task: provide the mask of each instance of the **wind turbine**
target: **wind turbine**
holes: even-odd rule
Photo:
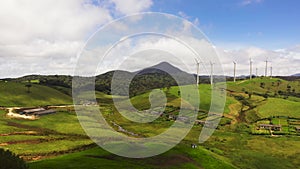
[[[250,59],[250,81],[252,78],[252,62],[253,64],[251,57]]]
[[[265,62],[266,62],[265,69],[265,77],[267,77],[267,73],[268,61],[267,56]]]
[[[272,73],[273,69],[271,64],[270,69],[270,77],[272,80],[272,75],[273,71]]]
[[[199,83],[199,70],[200,62],[196,57],[195,59],[197,67],[196,81],[196,84],[198,87]]]
[[[258,77],[258,68],[256,68],[256,77]]]
[[[237,62],[233,61],[234,67],[234,79],[233,79],[235,83],[236,81],[236,63]]]
[[[210,78],[210,82],[212,86],[213,84],[213,65],[216,64],[210,61],[211,69]]]

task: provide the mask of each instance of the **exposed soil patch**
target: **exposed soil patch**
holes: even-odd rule
[[[14,132],[10,133],[0,134],[0,136],[4,136],[17,135],[38,135],[38,132],[34,131],[26,131],[22,132]]]
[[[47,153],[43,153],[31,154],[20,154],[18,155],[26,161],[34,161],[44,159],[61,155],[66,154],[73,153],[86,150],[92,148],[96,147],[97,145],[93,143],[92,144],[84,145],[71,149],[67,150],[60,151],[56,151]]]
[[[0,144],[3,144],[9,145],[14,144],[37,144],[41,142],[39,139],[34,139],[30,140],[25,140],[15,141],[11,141],[3,143]]]
[[[37,144],[45,142],[50,142],[62,140],[66,140],[69,138],[52,138],[46,139],[40,138],[42,139],[38,139],[24,140],[12,141],[1,143],[0,145],[2,144],[6,145],[17,144]]]

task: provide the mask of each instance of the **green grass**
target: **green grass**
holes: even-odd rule
[[[281,118],[272,118],[272,122],[271,120],[272,124],[277,125],[288,126],[288,124],[287,119]]]
[[[7,136],[2,136],[0,139],[0,144],[3,143],[14,141],[20,141],[31,140],[35,140],[42,139],[46,138],[46,136],[42,136],[28,135],[11,135]]]
[[[12,134],[18,132],[17,135],[0,136],[0,143],[9,143],[8,145],[4,145],[0,146],[1,148],[8,149],[12,151],[17,154],[25,156],[25,157],[34,155],[32,156],[46,155],[50,153],[57,152],[67,152],[70,150],[80,148],[87,145],[91,144],[93,142],[87,138],[77,119],[76,114],[67,112],[66,111],[40,117],[40,119],[32,121],[31,120],[11,119],[5,117],[5,112],[1,110],[0,113],[0,134]],[[28,135],[25,131],[32,131],[36,133],[35,135]]]
[[[25,83],[9,82],[0,82],[0,93],[1,91],[0,100],[0,106],[10,107],[13,106],[25,106],[29,107],[33,106],[52,105],[59,105],[72,104],[72,100],[71,97],[56,90],[49,87],[44,86],[37,84],[31,84],[32,86],[30,89],[30,93],[27,92],[27,88],[25,87]]]
[[[22,120],[12,119],[11,121],[21,124],[44,128],[53,130],[60,133],[73,134],[78,134],[85,135],[85,133],[82,128],[78,121],[77,117],[75,113],[75,112],[58,111],[57,113],[44,116],[41,116],[40,119],[34,121]]]
[[[92,143],[92,141],[91,140],[87,140],[85,139],[81,140],[75,139],[77,140],[59,140],[51,142],[46,142],[35,144],[13,144],[6,146],[5,147],[17,154],[29,154],[31,155],[43,153],[51,153],[55,151],[57,152],[60,151],[65,151],[71,149],[73,149],[79,147],[83,145],[87,145]]]
[[[58,157],[30,163],[30,168],[33,169],[41,168],[46,169],[54,167],[62,169],[70,169],[93,168],[104,168],[117,169],[128,168],[147,169],[170,168],[203,168],[210,169],[227,168],[229,169],[234,168],[231,164],[222,158],[215,154],[202,148],[192,149],[186,145],[179,145],[171,150],[161,155],[149,158],[139,159],[132,159],[121,157],[114,155],[110,154],[106,152],[100,148],[95,148],[88,150]]]
[[[223,152],[223,156],[229,158],[230,162],[239,168],[291,168],[297,168],[299,165],[299,161],[300,157],[299,154],[300,138],[295,136],[291,137],[272,137],[260,135],[259,136],[251,135],[245,133],[243,134],[225,131],[216,131],[210,139],[204,145],[213,151],[215,147]]]
[[[262,118],[266,118],[272,116],[288,116],[298,118],[300,118],[300,106],[299,102],[296,102],[282,99],[274,98],[269,98],[267,102],[258,108],[258,112],[259,114]]]
[[[199,95],[200,95],[199,100],[200,106],[198,107],[202,110],[209,111],[209,110],[211,103],[211,85],[207,84],[200,84],[199,87]],[[177,86],[173,86],[167,92],[167,89],[163,89],[168,99],[167,101],[167,105],[176,107],[180,107],[181,103],[181,100],[179,94],[178,96],[178,91],[180,91],[179,87]],[[145,93],[131,98],[131,103],[138,109],[146,109],[150,108],[149,97],[149,93]],[[191,103],[192,105],[196,105],[197,101],[192,99],[197,98],[197,93],[194,92],[190,89],[194,86],[187,86],[182,86],[182,90],[189,94],[184,97],[188,99],[186,101]],[[229,97],[226,101],[225,112],[228,113],[229,109],[227,108],[229,104],[238,103],[231,97]],[[226,98],[222,98],[220,99],[224,99]]]
[[[0,137],[0,143],[15,141],[38,140],[42,139],[41,143],[33,144],[25,143],[11,144],[2,148],[8,148],[15,153],[29,155],[49,154],[51,158],[29,163],[31,169],[44,168],[74,169],[89,168],[193,168],[252,168],[297,168],[300,164],[300,138],[293,135],[271,137],[269,131],[263,130],[256,130],[254,122],[279,124],[279,118],[274,118],[270,121],[266,119],[260,120],[260,118],[267,118],[271,116],[288,116],[296,118],[300,116],[299,102],[297,97],[290,97],[286,99],[270,97],[266,100],[263,96],[254,95],[250,98],[244,93],[250,91],[263,94],[267,92],[271,95],[277,90],[285,90],[287,83],[299,93],[298,83],[281,80],[280,86],[274,86],[279,79],[256,78],[251,81],[228,82],[228,88],[236,92],[227,95],[224,111],[228,116],[222,118],[218,128],[206,143],[201,144],[195,149],[190,148],[190,143],[198,143],[199,135],[202,129],[201,125],[195,125],[183,141],[172,149],[165,153],[154,157],[142,159],[130,159],[113,155],[100,148],[93,148],[78,152],[66,154],[54,157],[53,152],[67,151],[90,144],[91,140],[87,138],[77,119],[76,115],[72,110],[61,109],[55,114],[44,116],[35,121],[8,119],[4,116],[4,111],[0,110],[0,133],[7,133],[32,130],[39,132],[37,136],[27,135],[17,135]],[[7,101],[5,105],[30,106],[31,102],[35,105],[41,104],[57,104],[57,102],[66,102],[70,97],[54,89],[32,83],[32,93],[28,93],[24,83],[0,82],[0,90],[6,90]],[[148,137],[163,133],[174,122],[160,118],[153,122],[148,124],[134,123],[123,117],[113,107],[112,96],[96,91],[96,97],[103,115],[110,121],[114,121],[127,130]],[[199,88],[201,117],[206,118],[211,102],[211,87],[207,84],[201,84]],[[163,89],[168,98],[166,112],[176,114],[181,103],[178,93],[179,87],[171,87],[170,90]],[[237,117],[241,109],[241,103],[235,99],[234,95],[242,95],[252,108],[244,112],[246,121],[242,123],[238,120],[236,124],[229,124],[231,116]],[[150,108],[148,92],[131,98],[131,102],[136,108],[141,110]],[[288,122],[297,125],[299,121],[280,118],[280,124],[284,126],[281,133],[285,134],[289,132]],[[8,126],[7,121],[22,125],[24,127]],[[105,133],[100,129],[94,129],[101,132],[104,138],[110,134]],[[4,101],[4,96],[0,95],[0,106]],[[198,100],[187,99],[190,104]],[[265,83],[265,88],[260,87],[261,82]],[[116,96],[121,102],[124,97]],[[191,93],[189,98],[193,98],[195,93]],[[87,93],[81,97],[88,96],[92,93]],[[88,121],[91,117],[83,117]],[[50,98],[58,99],[52,102]],[[96,126],[90,122],[89,126]],[[20,97],[17,92],[23,93]],[[264,135],[251,135],[251,133]],[[62,92],[66,89],[58,89]],[[42,94],[36,94],[37,90]],[[8,83],[11,87],[4,85]],[[44,142],[43,139],[50,139]]]

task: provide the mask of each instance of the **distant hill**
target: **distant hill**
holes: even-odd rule
[[[300,73],[295,74],[291,75],[291,76],[295,76],[300,77]]]
[[[180,79],[184,79],[180,82],[182,86],[183,85],[190,84],[188,78],[194,77],[194,75],[187,73],[172,65],[166,62],[161,62],[161,63],[135,72],[121,71],[118,70],[105,73],[97,76],[96,79],[96,90],[104,92],[110,94],[110,88],[113,75],[117,72],[118,76],[113,78],[116,83],[117,94],[122,95],[127,95],[125,87],[124,89],[125,84],[128,84],[130,79],[132,79],[129,88],[130,92],[130,96],[132,96],[143,93],[152,89],[168,87],[169,86],[174,86],[178,85],[172,76],[180,77]]]
[[[182,74],[191,75],[187,73],[174,66],[167,62],[162,62],[158,64],[141,70],[134,73],[140,74],[157,73],[164,73],[168,72],[170,74]]]
[[[181,85],[190,84],[188,78],[196,76],[183,71],[176,67],[166,62],[162,62],[158,64],[141,70],[136,72],[132,72],[117,70],[107,72],[99,75],[95,77],[95,89],[98,91],[103,92],[107,94],[111,94],[111,82],[113,77],[116,72],[119,76],[114,78],[117,85],[116,94],[121,95],[127,95],[126,89],[124,88],[125,84],[129,83],[129,80],[132,79],[130,86],[130,96],[132,96],[143,93],[152,89],[158,88],[162,88],[170,86],[175,86],[177,85],[176,81],[171,76],[176,76],[182,78]],[[72,82],[72,76],[64,75],[30,75],[19,78],[13,79],[4,79],[8,81],[19,82],[25,82],[29,80],[33,81],[37,81],[39,84],[51,87],[62,92],[66,94],[71,95]],[[208,79],[207,78],[200,78],[202,84],[204,82],[208,83]]]

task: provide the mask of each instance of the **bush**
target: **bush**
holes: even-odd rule
[[[28,167],[23,159],[20,158],[16,155],[8,150],[6,150],[0,149],[0,169],[28,169]]]
[[[239,123],[235,125],[235,132],[244,133],[242,132],[247,133],[251,133],[251,129],[250,128],[247,124],[243,123]]]

